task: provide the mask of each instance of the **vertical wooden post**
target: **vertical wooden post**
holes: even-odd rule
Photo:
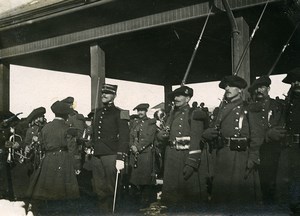
[[[91,105],[92,109],[97,108],[102,106],[100,91],[102,87],[105,82],[105,53],[100,47],[98,44],[93,44],[90,46],[91,66],[90,74],[91,78]],[[96,99],[97,94],[97,90],[98,78],[100,78],[98,93],[98,99]],[[98,102],[95,107],[96,100]]]
[[[9,101],[10,93],[10,87],[9,83],[10,79],[10,72],[9,74],[10,69],[10,65],[8,64],[0,63],[0,111],[9,111],[10,105]]]

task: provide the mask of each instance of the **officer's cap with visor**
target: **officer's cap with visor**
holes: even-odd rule
[[[117,91],[118,86],[116,85],[108,84],[104,84],[102,88],[102,93],[110,94],[114,94],[115,95]]]
[[[295,68],[286,74],[288,75],[281,81],[288,84],[294,83],[292,82],[299,81],[300,83],[300,67],[296,68]]]
[[[148,103],[142,103],[138,105],[132,110],[135,110],[140,111],[138,110],[148,111],[149,105]]]
[[[247,82],[242,78],[238,76],[234,75],[229,75],[231,76],[225,76],[221,81],[219,84],[219,87],[223,89],[227,88],[225,87],[227,86],[232,87],[236,87],[240,89],[245,89],[247,86]]]
[[[256,79],[248,89],[249,94],[250,93],[254,92],[257,88],[264,86],[269,87],[271,83],[271,78],[270,80],[269,76],[261,76],[260,78]]]
[[[193,95],[193,89],[187,86],[182,86],[176,89],[172,92],[169,95],[170,100],[172,100],[173,101],[176,95],[177,96],[187,96],[192,97]]]

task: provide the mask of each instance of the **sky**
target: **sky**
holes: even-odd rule
[[[22,112],[21,118],[27,117],[33,109],[42,106],[46,108],[46,119],[51,120],[55,117],[50,108],[53,103],[57,100],[61,100],[69,96],[75,97],[75,109],[86,117],[91,109],[91,81],[89,76],[45,70],[14,65],[10,65],[10,111],[17,113]],[[164,91],[163,86],[144,84],[106,78],[106,83],[114,84],[118,85],[118,90],[115,102],[116,106],[130,111],[130,114],[134,114],[133,108],[140,103],[150,103],[150,108],[164,101]],[[198,84],[186,84],[194,89],[194,95],[191,100],[190,104],[194,101],[200,102],[204,102],[207,107],[211,110],[219,104],[225,90],[218,88],[219,81],[215,82],[211,82]],[[277,75],[271,77],[272,81],[270,93],[270,96],[274,98],[278,96],[283,99],[290,86],[281,82],[285,75]],[[149,110],[148,116],[153,117],[154,110]],[[173,86],[174,89],[179,86]]]

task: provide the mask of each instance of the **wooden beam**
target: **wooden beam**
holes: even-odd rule
[[[10,69],[10,65],[8,64],[6,64],[0,63],[0,111],[9,111],[9,95],[10,97],[9,90],[9,78],[10,72],[9,74]]]
[[[105,82],[105,54],[103,50],[101,49],[99,45],[95,44],[94,44],[90,46],[90,50],[91,62],[90,61],[91,67],[90,75],[91,77],[91,108],[94,109],[102,106],[101,96],[99,90],[103,88],[102,87]],[[99,81],[99,87],[98,84],[98,79]],[[97,105],[96,103],[97,100]]]
[[[210,7],[209,2],[201,3],[181,8],[167,11],[121,22],[89,29],[68,34],[32,42],[7,48],[0,49],[0,59],[5,59],[22,55],[39,52],[62,47],[73,45],[75,44],[93,41],[108,37],[132,32],[171,24],[185,21],[202,17],[207,15]],[[239,0],[230,0],[231,8],[235,10],[266,3],[266,0],[251,0],[245,1]],[[278,0],[270,0],[270,2],[280,1]],[[237,1],[241,4],[233,4]],[[218,0],[216,0],[216,4],[219,4]]]

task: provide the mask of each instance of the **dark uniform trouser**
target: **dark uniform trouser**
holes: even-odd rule
[[[94,157],[93,162],[93,170],[92,168],[93,176],[92,182],[94,189],[94,190],[98,196],[99,206],[102,210],[107,211],[112,211],[113,201],[114,191],[116,176],[116,170],[115,166],[116,162],[116,155],[106,155],[108,156],[104,156]]]
[[[276,186],[276,180],[277,174],[280,155],[280,146],[277,144],[265,144],[265,143],[261,146],[260,153],[260,157],[261,161],[259,169],[259,178],[260,176],[261,189],[263,197],[263,201],[265,204],[269,204],[274,202],[275,200]]]

